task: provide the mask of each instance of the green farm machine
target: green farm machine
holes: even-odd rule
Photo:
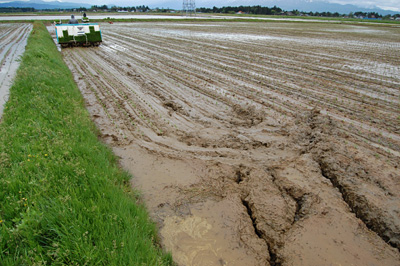
[[[64,48],[68,47],[81,46],[99,46],[102,41],[102,37],[100,28],[99,24],[95,23],[84,23],[80,24],[56,24],[55,27],[57,39],[58,43]]]

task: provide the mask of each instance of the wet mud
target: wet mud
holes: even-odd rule
[[[32,27],[30,24],[21,24],[17,23],[9,24],[5,23],[0,25],[0,122],[4,109],[4,105],[7,101],[9,96],[9,90],[11,86],[17,70],[19,66],[19,60],[25,50],[27,39],[31,31]]]
[[[97,48],[62,49],[62,53],[85,99],[87,108],[100,131],[100,137],[109,144],[120,158],[122,166],[133,174],[132,186],[141,190],[150,214],[159,226],[162,245],[171,252],[177,265],[400,265],[400,197],[400,89],[400,58],[392,55],[400,53],[400,31],[390,26],[358,26],[329,24],[267,23],[128,23],[102,24],[103,44]]]

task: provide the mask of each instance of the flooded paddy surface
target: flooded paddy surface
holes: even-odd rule
[[[30,24],[9,24],[5,23],[0,25],[0,122],[4,109],[4,105],[7,101],[9,96],[9,90],[11,86],[17,70],[19,65],[19,60],[25,50],[27,39],[31,31],[32,27]]]
[[[400,29],[389,26],[361,26],[320,23],[238,23],[197,22],[192,24],[180,22],[165,22],[101,24],[103,43],[99,48],[62,49],[62,53],[86,101],[88,110],[101,132],[102,139],[109,144],[120,158],[122,166],[133,174],[132,185],[141,190],[151,215],[159,226],[162,245],[171,252],[177,265],[400,265],[400,156]]]

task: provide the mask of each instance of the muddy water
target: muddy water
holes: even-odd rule
[[[28,24],[2,24],[0,27],[0,59],[1,63],[0,70],[0,120],[4,110],[4,104],[7,102],[9,94],[9,90],[11,86],[17,70],[19,66],[19,60],[25,50],[27,39],[32,28],[32,26]]]
[[[252,248],[257,250],[250,250],[241,244],[241,233],[245,231],[254,238],[254,231],[251,220],[248,216],[243,214],[245,210],[238,195],[225,199],[205,187],[199,188],[198,186],[207,173],[207,167],[202,160],[173,159],[155,155],[136,146],[131,147],[115,148],[116,154],[122,158],[122,163],[125,168],[136,174],[132,182],[133,186],[144,192],[144,198],[154,218],[161,226],[160,234],[166,249],[172,252],[175,260],[180,265],[265,265],[268,257],[268,250],[265,242],[258,239],[254,242]]]
[[[171,252],[178,265],[399,265],[400,230],[400,192],[399,158],[389,150],[400,152],[397,118],[398,76],[393,74],[399,59],[388,56],[394,50],[400,50],[398,29],[384,28],[392,34],[384,38],[373,30],[353,33],[354,26],[322,24],[304,27],[298,24],[230,23],[228,28],[224,23],[201,24],[179,23],[145,23],[102,25],[104,42],[99,48],[63,49],[62,53],[86,101],[87,108],[100,130],[102,139],[112,147],[121,160],[122,166],[133,174],[132,185],[141,190],[151,215],[159,226],[162,245]],[[390,69],[380,72],[360,72],[342,66],[356,64],[384,65]],[[359,95],[353,87],[372,92]],[[386,96],[374,99],[374,92]]]

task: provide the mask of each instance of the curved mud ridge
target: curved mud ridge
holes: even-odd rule
[[[103,140],[111,145],[125,167],[133,174],[132,184],[140,189],[153,218],[159,225],[163,247],[171,251],[178,265],[399,265],[400,192],[400,107],[400,58],[391,55],[400,52],[400,32],[390,26],[359,26],[322,24],[268,23],[153,23],[102,24],[103,43],[100,47],[61,50],[85,98],[88,110],[99,127]]]

